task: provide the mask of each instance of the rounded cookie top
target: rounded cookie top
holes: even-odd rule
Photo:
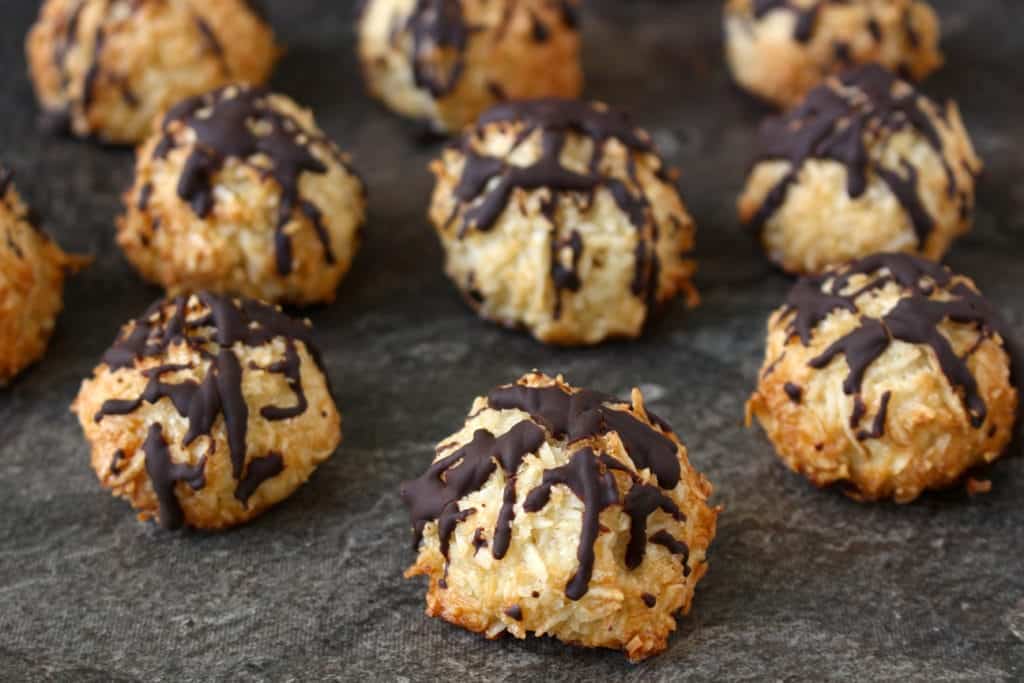
[[[696,299],[690,280],[696,265],[687,256],[693,250],[695,228],[662,161],[657,155],[646,132],[636,127],[627,115],[602,104],[560,99],[546,99],[501,104],[485,112],[457,146],[451,146],[431,168],[438,180],[430,215],[448,252],[448,272],[483,316],[506,323],[526,326],[541,340],[556,343],[595,343],[611,336],[637,336],[651,309],[683,289]],[[514,289],[519,286],[543,293],[538,297]]]
[[[766,120],[760,129],[757,159],[740,202],[741,218],[760,234],[771,255],[788,270],[811,272],[880,250],[911,250],[939,259],[955,236],[969,229],[975,194],[974,178],[982,169],[953,102],[943,108],[880,66],[871,65],[852,70],[811,91],[806,100],[786,114]]]
[[[939,48],[939,21],[929,4],[917,0],[730,0],[725,7],[726,52],[734,76],[740,85],[760,97],[782,106],[791,106],[828,76],[862,64],[879,64],[909,79],[921,80],[943,63]]]
[[[819,484],[848,481],[859,498],[872,499],[891,497],[910,501],[926,489],[949,485],[970,467],[997,458],[1011,439],[1019,413],[1019,393],[1024,365],[1013,330],[969,280],[927,260],[904,254],[878,254],[797,283],[783,308],[772,315],[764,370],[748,410],[759,418],[787,463]]]
[[[392,0],[368,0],[359,11],[360,42],[359,50],[369,88],[391,107],[408,116],[425,120],[441,132],[452,132],[472,122],[487,107],[504,100],[555,96],[572,97],[578,95],[582,80],[579,63],[578,8],[577,0],[520,0],[516,1],[446,0],[418,0],[409,3]]]
[[[91,377],[84,382],[73,407],[93,448],[92,463],[103,485],[131,502],[143,518],[156,516],[164,527],[220,528],[246,521],[292,493],[340,442],[340,422],[308,323],[290,318],[274,307],[255,301],[202,293],[158,302],[124,328]]]
[[[348,158],[317,128],[312,116],[289,99],[262,88],[233,85],[180,102],[165,115],[159,129],[139,151],[135,183],[126,198],[126,213],[120,225],[119,241],[142,274],[173,291],[207,289],[244,294],[270,300],[303,303],[330,301],[357,248],[365,211],[365,185],[351,167]]]
[[[252,3],[242,0],[169,0],[161,2],[131,2],[127,0],[48,0],[42,7],[39,18],[28,37],[27,50],[37,96],[55,126],[68,127],[78,136],[94,136],[111,143],[135,143],[145,136],[154,117],[179,100],[234,81],[258,83],[266,80],[278,55],[271,30]],[[166,61],[166,54],[175,54],[174,63]]]
[[[712,487],[689,463],[684,445],[665,423],[645,409],[638,390],[629,403],[575,387],[535,372],[477,399],[463,428],[438,446],[436,459],[423,475],[402,485],[420,553],[407,575],[429,575],[428,613],[492,637],[507,631],[521,638],[529,632],[545,633],[570,643],[623,649],[635,660],[663,651],[677,612],[688,612],[696,583],[706,570],[705,552],[714,534],[716,512],[705,503]]]

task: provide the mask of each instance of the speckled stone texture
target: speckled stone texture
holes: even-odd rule
[[[168,533],[136,521],[129,507],[101,491],[88,465],[88,450],[67,404],[121,324],[159,295],[138,281],[114,245],[113,219],[131,175],[131,153],[39,136],[21,45],[38,3],[8,0],[0,27],[0,59],[7,79],[0,90],[0,156],[18,171],[18,185],[65,247],[95,254],[98,263],[69,286],[66,311],[46,359],[0,394],[0,677],[4,680],[118,681],[139,680],[628,680],[815,679],[1020,680],[1024,675],[1024,462],[1018,452],[989,469],[993,493],[972,499],[961,491],[926,496],[913,505],[859,505],[834,492],[819,492],[781,466],[759,431],[742,429],[743,407],[761,360],[764,323],[791,283],[767,264],[736,222],[733,200],[742,185],[761,109],[731,86],[722,57],[717,3],[692,0],[592,0],[586,23],[588,93],[632,110],[682,172],[683,195],[697,220],[703,306],[691,313],[673,306],[642,341],[579,351],[553,350],[475,319],[442,274],[440,249],[424,215],[432,182],[425,166],[438,147],[414,145],[414,129],[368,101],[360,84],[347,1],[277,0],[266,4],[288,50],[273,85],[315,109],[319,121],[366,173],[371,197],[367,242],[333,306],[310,311],[344,418],[344,446],[292,499],[245,528],[218,535]],[[676,427],[724,506],[707,576],[665,655],[633,667],[618,653],[577,651],[547,640],[488,642],[423,615],[423,584],[400,577],[414,556],[397,483],[423,471],[435,443],[458,426],[474,396],[533,367],[566,373],[573,383],[624,395],[634,383],[644,388],[650,405]],[[1024,335],[1024,88],[1024,5],[1006,0],[939,1],[948,66],[925,86],[934,96],[958,98],[987,170],[981,181],[976,230],[953,249],[948,263],[974,278]]]

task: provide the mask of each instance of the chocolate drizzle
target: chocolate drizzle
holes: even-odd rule
[[[942,161],[947,177],[947,192],[950,197],[958,197],[961,213],[969,211],[970,193],[960,190],[956,177],[944,156],[945,146],[931,116],[940,117],[939,108],[933,105],[934,114],[930,114],[924,105],[925,97],[878,65],[865,65],[851,70],[811,91],[803,103],[784,115],[768,119],[763,125],[759,136],[761,152],[757,161],[783,160],[789,162],[791,169],[767,194],[759,210],[749,221],[752,228],[760,231],[785,202],[790,188],[797,182],[804,163],[812,159],[830,160],[842,164],[846,170],[848,195],[854,199],[863,196],[868,187],[871,174],[875,174],[888,186],[907,213],[920,245],[924,245],[934,228],[935,220],[924,206],[918,191],[918,177],[915,167],[905,157],[896,169],[881,167],[872,151],[894,133],[909,128],[919,133]]]
[[[610,406],[627,407],[621,401],[601,393],[585,390],[570,394],[555,386],[538,388],[514,385],[495,389],[488,394],[489,406],[501,410],[516,409],[527,413],[535,420],[546,427],[555,438],[567,438],[571,442],[602,436],[612,432],[616,433],[637,469],[650,469],[663,489],[674,489],[680,480],[681,468],[675,443],[623,410],[618,410]]]
[[[284,470],[284,462],[282,456],[276,452],[265,456],[251,460],[245,475],[236,488],[235,496],[243,505],[247,505],[250,497],[259,487],[263,482],[276,476]]]
[[[597,453],[595,443],[580,444],[565,465],[544,471],[541,483],[527,494],[522,506],[526,513],[540,512],[548,503],[554,486],[564,485],[583,502],[584,512],[577,557],[580,565],[566,586],[566,596],[576,601],[586,594],[595,565],[594,545],[601,530],[599,519],[602,510],[619,504],[630,521],[630,535],[624,558],[628,569],[638,568],[646,555],[648,517],[659,510],[682,522],[686,518],[678,507],[662,490],[673,490],[681,478],[680,463],[676,444],[645,423],[614,406],[625,406],[615,399],[592,391],[567,392],[559,386],[533,387],[514,385],[496,388],[488,396],[489,407],[496,410],[520,410],[531,416],[515,425],[509,432],[497,438],[486,430],[477,430],[470,443],[433,463],[420,478],[403,483],[400,493],[409,509],[414,531],[415,546],[420,543],[427,522],[437,521],[440,550],[447,562],[451,536],[457,525],[475,512],[474,508],[460,509],[460,501],[485,485],[500,465],[505,478],[502,502],[492,540],[492,554],[497,560],[506,556],[511,540],[511,528],[516,502],[516,474],[526,456],[537,451],[549,439],[566,440],[570,445],[615,433],[638,470],[648,469],[657,477],[658,486],[647,484],[624,464],[606,453]],[[624,498],[620,495],[615,476],[616,471],[630,478],[631,486]],[[475,553],[486,545],[483,529],[478,527],[472,536]],[[663,422],[651,416],[651,422],[668,431]]]
[[[665,530],[660,530],[650,537],[650,542],[665,547],[670,553],[681,556],[684,576],[689,576],[691,571],[688,565],[689,549],[685,543],[673,537],[670,533]]]
[[[249,300],[239,300],[203,292],[188,298],[183,297],[157,302],[140,318],[127,325],[102,360],[113,372],[134,366],[139,362],[163,357],[175,346],[183,345],[200,356],[207,365],[203,380],[164,381],[166,377],[186,370],[197,371],[200,366],[189,364],[164,364],[145,368],[141,372],[149,380],[141,395],[133,399],[112,399],[105,402],[93,418],[98,422],[108,416],[132,414],[145,404],[155,404],[166,397],[189,426],[181,446],[188,447],[200,437],[212,438],[218,417],[223,418],[236,488],[236,497],[244,504],[262,481],[279,473],[284,466],[280,453],[247,459],[247,441],[249,410],[242,388],[242,368],[235,351],[235,346],[257,347],[279,338],[284,339],[285,359],[266,368],[250,366],[253,370],[283,375],[296,398],[296,407],[265,406],[260,411],[261,417],[269,421],[290,419],[306,411],[308,405],[299,376],[300,360],[295,342],[302,342],[316,363],[320,365],[319,355],[312,343],[310,327],[265,304]],[[160,522],[166,526],[175,518],[164,519],[164,511],[169,507],[162,503]]]
[[[637,231],[636,272],[631,288],[634,295],[642,297],[656,292],[659,270],[656,249],[657,230],[648,201],[636,176],[635,164],[631,156],[628,166],[630,182],[605,175],[601,167],[607,141],[618,140],[630,153],[653,153],[647,134],[637,129],[625,114],[596,104],[551,98],[538,100],[506,102],[492,107],[479,118],[475,132],[465,136],[461,144],[465,162],[460,180],[452,193],[458,201],[448,223],[459,222],[459,236],[464,237],[472,230],[491,231],[510,203],[516,190],[532,191],[546,189],[551,193],[542,208],[552,226],[552,276],[556,291],[556,318],[561,312],[561,291],[577,291],[579,282],[575,269],[584,249],[582,238],[576,230],[564,241],[559,240],[557,214],[560,195],[569,195],[589,205],[598,189],[606,188]],[[497,125],[517,125],[521,128],[511,149],[501,157],[488,156],[476,151],[474,139],[484,137],[486,126]],[[564,167],[560,159],[571,135],[583,136],[594,144],[587,172],[578,172]],[[526,141],[540,135],[541,155],[527,167],[508,163],[507,158]],[[571,247],[573,260],[570,270],[557,257],[565,246]]]
[[[647,523],[649,516],[659,509],[668,514],[678,521],[684,521],[685,517],[676,504],[657,488],[650,485],[635,483],[626,496],[623,507],[624,511],[630,519],[630,536],[626,552],[626,566],[631,569],[639,567],[644,558],[647,542]]]
[[[907,294],[882,318],[862,316],[858,327],[832,343],[820,354],[809,361],[809,366],[818,369],[826,367],[839,356],[844,356],[849,369],[843,384],[844,393],[854,396],[854,407],[850,422],[851,429],[856,428],[867,412],[861,393],[865,373],[895,340],[930,348],[950,386],[960,395],[972,425],[979,429],[987,420],[987,408],[974,377],[967,365],[967,358],[973,349],[963,356],[958,356],[939,326],[945,320],[975,326],[982,339],[998,334],[1010,359],[1010,381],[1013,386],[1020,388],[1022,358],[1009,326],[984,297],[941,265],[907,254],[877,254],[854,262],[836,271],[801,280],[793,290],[783,311],[783,317],[792,316],[788,326],[789,335],[798,337],[804,346],[808,346],[814,329],[831,311],[844,310],[857,313],[856,300],[891,283],[899,285]],[[857,435],[860,440],[879,438],[884,434],[885,418],[892,395],[886,391],[870,430],[861,430]],[[868,283],[850,292],[852,278],[858,275],[869,276]],[[941,289],[948,297],[931,299],[937,289]]]
[[[301,194],[300,181],[303,173],[326,174],[329,168],[314,154],[313,147],[318,144],[328,151],[338,163],[350,170],[340,153],[324,136],[309,133],[297,120],[273,107],[270,92],[264,88],[230,86],[209,93],[184,100],[168,111],[162,124],[163,136],[153,153],[154,158],[163,159],[181,144],[175,135],[181,126],[188,127],[194,132],[195,141],[183,167],[177,189],[178,197],[189,203],[197,217],[206,218],[215,206],[215,176],[230,158],[250,165],[265,177],[273,179],[281,190],[275,234],[276,264],[279,275],[288,276],[293,270],[292,240],[285,230],[298,212],[309,220],[322,247],[325,263],[334,264],[335,259],[329,235],[323,225],[322,213],[316,205]],[[271,166],[255,162],[252,157],[269,158]],[[140,207],[146,206],[140,197]]]
[[[593,571],[595,556],[594,548],[600,528],[599,517],[604,509],[620,502],[619,492],[614,477],[601,463],[592,449],[584,448],[573,454],[568,464],[544,472],[541,484],[528,495],[523,505],[526,512],[538,512],[546,506],[550,499],[552,488],[556,485],[566,485],[584,504],[584,509],[581,533],[577,551],[579,567],[567,584],[565,594],[571,600],[578,600],[586,594]]]
[[[454,90],[465,68],[464,54],[470,35],[470,30],[463,17],[461,2],[457,0],[417,0],[406,26],[412,37],[412,61],[414,82],[418,88],[426,90],[435,98],[448,94]],[[444,66],[432,66],[436,50],[447,51],[454,53]]]
[[[506,478],[506,484],[502,510],[492,542],[492,552],[495,558],[501,559],[507,551],[511,530],[512,511],[515,501],[515,475],[523,459],[540,448],[546,439],[543,430],[527,421],[515,425],[508,433],[496,438],[487,430],[477,430],[471,442],[450,455],[437,461],[421,477],[402,483],[401,496],[409,508],[415,534],[415,545],[419,545],[426,523],[460,514],[458,504],[461,499],[482,488],[500,463]],[[442,553],[447,556],[448,541],[455,525],[442,530],[439,522]]]
[[[178,529],[184,525],[184,515],[175,492],[175,485],[179,482],[187,483],[194,491],[205,487],[205,455],[194,466],[179,464],[173,462],[163,436],[161,424],[151,424],[143,448],[147,473],[159,505],[159,520],[162,526],[169,529]]]

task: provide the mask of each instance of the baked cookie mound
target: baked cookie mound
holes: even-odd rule
[[[969,468],[998,459],[1011,440],[1018,416],[1024,365],[1012,331],[969,279],[924,259],[904,254],[879,254],[798,282],[785,304],[769,321],[766,356],[759,383],[747,406],[747,420],[756,416],[785,464],[820,486],[843,482],[856,499],[910,501],[926,490],[950,486]]]
[[[970,230],[975,199],[975,177],[983,167],[973,149],[954,102],[940,106],[879,66],[865,66],[848,72],[815,89],[802,104],[785,115],[767,120],[760,131],[759,155],[738,203],[741,219],[759,234],[768,256],[788,272],[819,273],[828,267],[879,252],[907,251],[938,261],[956,237]]]
[[[367,0],[360,12],[358,50],[369,91],[399,114],[426,122],[440,133],[454,132],[473,122],[482,111],[501,101],[555,96],[577,98],[582,88],[578,0]]]
[[[638,337],[652,311],[682,291],[693,305],[698,300],[693,286],[695,227],[665,166],[653,148],[646,132],[636,128],[627,116],[598,103],[547,99],[497,105],[483,114],[476,127],[466,132],[459,145],[448,147],[431,167],[437,180],[429,213],[446,252],[446,272],[480,316],[511,326],[525,327],[541,342],[570,345],[595,344],[612,337]]]
[[[116,496],[127,499],[143,519],[155,518],[165,528],[219,529],[243,523],[291,495],[336,448],[341,440],[340,420],[307,323],[295,320],[266,304],[205,293],[156,302],[142,317],[127,323],[90,378],[85,380],[72,407],[92,448],[91,463],[101,483]]]
[[[333,301],[338,284],[348,270],[359,243],[365,212],[365,186],[347,159],[317,127],[312,115],[288,98],[260,88],[232,85],[179,103],[166,114],[158,130],[138,149],[134,184],[125,196],[125,212],[118,222],[118,242],[143,277],[165,287],[171,294],[205,290],[242,295],[269,301],[305,304]]]
[[[940,34],[939,21],[933,9],[922,0],[728,0],[723,11],[727,59],[734,78],[739,85],[760,98],[784,107],[793,106],[828,76],[857,65],[872,63],[879,64],[912,80],[921,80],[940,66],[943,60],[938,45]]]
[[[232,82],[262,83],[268,78],[278,54],[271,29],[246,0],[46,0],[28,37],[26,51],[38,100],[53,123],[81,137],[95,137],[107,143],[127,144],[139,142],[148,134],[154,117],[180,100]]]
[[[434,462],[420,478],[402,484],[402,496],[409,509],[420,555],[405,576],[428,576],[427,613],[493,639],[506,631],[521,639],[529,633],[552,636],[575,645],[621,649],[635,662],[664,650],[678,614],[689,612],[695,586],[707,569],[706,552],[714,536],[718,510],[707,505],[711,484],[689,464],[685,447],[667,424],[645,410],[640,392],[634,389],[631,402],[572,387],[560,379],[533,372],[476,400],[463,428],[439,444]]]
[[[89,259],[66,254],[42,231],[34,214],[22,201],[13,183],[13,172],[0,164],[0,311],[0,386],[6,384],[23,369],[40,358],[44,353],[63,305],[63,287],[65,276],[86,265]]]

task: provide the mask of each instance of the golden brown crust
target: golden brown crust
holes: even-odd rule
[[[203,529],[220,529],[244,523],[291,495],[334,450],[341,441],[340,418],[324,375],[305,341],[281,335],[254,345],[238,341],[227,352],[238,360],[240,394],[246,415],[240,417],[232,411],[229,382],[218,357],[222,350],[209,341],[194,343],[184,340],[216,339],[227,327],[197,326],[164,349],[111,367],[117,355],[110,353],[83,384],[72,406],[91,448],[91,464],[102,486],[135,507],[140,520],[154,519],[171,528],[183,525]],[[179,304],[169,299],[152,308],[140,321],[153,321],[156,341]],[[152,401],[143,398],[130,412],[111,406],[147,395],[156,380],[183,393],[166,390]],[[187,298],[187,320],[195,321],[211,314],[205,298]],[[239,451],[230,434],[243,419],[242,440],[246,457],[242,467],[235,472],[233,459]],[[192,477],[154,478],[154,467],[192,469]],[[270,417],[266,406],[296,407],[295,414],[283,419]],[[118,343],[122,344],[141,323],[135,320],[124,327]],[[294,351],[295,380],[280,369]],[[161,501],[161,485],[171,486],[171,493]],[[257,467],[275,464],[260,477]],[[201,388],[191,394],[189,384]]]
[[[410,118],[429,122],[439,132],[455,132],[474,121],[481,112],[500,101],[555,96],[572,98],[580,95],[583,81],[579,55],[580,43],[578,28],[573,24],[577,3],[573,0],[563,5],[545,0],[464,0],[452,4],[461,9],[461,16],[446,16],[441,32],[451,33],[456,43],[463,38],[465,46],[438,45],[428,25],[432,19],[414,14],[418,5],[442,6],[446,3],[419,3],[415,0],[368,0],[359,24],[359,53],[369,92],[393,109]],[[416,22],[423,26],[418,42]],[[438,81],[428,85],[422,79]]]
[[[180,195],[180,182],[197,147],[196,132],[185,123],[175,120],[159,127],[138,149],[134,183],[124,196],[125,213],[118,219],[118,244],[144,278],[162,286],[171,294],[204,290],[236,294],[271,301],[304,305],[333,301],[338,284],[347,273],[360,242],[366,204],[365,185],[349,165],[349,159],[318,129],[312,114],[281,94],[268,94],[257,101],[299,128],[299,138],[324,172],[302,172],[298,177],[296,203],[282,228],[280,207],[287,199],[283,185],[268,170],[290,162],[258,154],[243,159],[231,157],[209,177],[213,200],[208,214],[200,215],[191,201]],[[222,110],[235,98],[259,91],[231,88],[210,96]],[[281,269],[281,249],[288,248],[287,271]],[[171,140],[175,146],[164,154],[157,152]]]
[[[94,136],[108,143],[131,144],[144,139],[153,118],[176,101],[233,82],[263,83],[267,79],[280,52],[269,26],[253,13],[245,0],[167,0],[160,2],[131,2],[127,0],[46,0],[27,39],[26,50],[37,97],[44,110],[56,117],[66,117],[72,133],[82,137]]]
[[[10,173],[0,167],[0,274],[0,385],[6,384],[23,369],[43,356],[63,304],[63,285],[65,277],[88,264],[90,259],[66,254],[32,222],[28,211],[10,180]]]
[[[614,403],[614,410],[624,412],[675,447],[680,469],[679,481],[672,489],[658,488],[661,479],[650,468],[638,468],[630,456],[627,438],[614,431],[591,435],[572,443],[548,430],[540,448],[525,457],[515,473],[516,502],[507,552],[498,560],[492,551],[507,478],[499,467],[481,488],[458,500],[465,517],[453,530],[446,562],[435,521],[426,523],[417,561],[405,576],[428,576],[427,613],[493,639],[506,632],[518,637],[549,635],[576,646],[621,649],[635,662],[664,651],[679,614],[688,614],[696,585],[707,570],[706,551],[714,536],[718,510],[706,504],[712,490],[707,480],[690,465],[684,445],[660,420],[650,418],[636,389],[630,403]],[[592,576],[583,595],[568,597],[572,581],[581,568],[577,550],[587,504],[566,486],[552,486],[548,502],[538,511],[529,506],[538,486],[587,447],[610,458],[623,470],[611,469],[619,501],[601,511]],[[689,556],[681,556],[654,542],[648,542],[642,562],[629,569],[626,557],[632,527],[626,510],[631,489],[646,486],[662,491],[683,514],[677,517],[659,509],[646,517],[646,534],[668,536],[688,546]],[[440,443],[436,462],[457,452],[486,430],[498,437],[524,425],[545,425],[544,419],[513,408],[498,409],[485,397],[477,398],[463,429]],[[580,392],[560,379],[533,372],[520,379],[514,387]]]
[[[983,423],[975,427],[965,405],[965,391],[945,376],[933,347],[893,339],[877,359],[868,365],[859,394],[843,389],[851,374],[848,353],[817,369],[810,365],[837,342],[874,320],[881,320],[911,293],[893,282],[856,298],[856,312],[834,309],[815,328],[806,346],[791,328],[795,313],[787,306],[774,312],[769,322],[766,353],[757,388],[747,404],[747,423],[756,417],[785,465],[822,487],[839,483],[850,486],[849,495],[859,500],[891,499],[908,503],[926,490],[949,487],[971,468],[998,459],[1012,438],[1020,396],[1011,381],[1011,360],[1004,339],[992,330],[946,319],[936,327],[958,358],[963,358],[987,412]],[[927,300],[942,301],[954,298],[949,292],[961,285],[977,292],[971,279],[956,275],[948,286],[937,287]],[[855,292],[880,276],[857,275],[844,292]],[[881,435],[867,434],[877,427],[884,431]],[[862,403],[860,420],[856,419],[858,401]]]
[[[788,0],[788,5],[774,8],[760,17],[755,16],[753,0],[729,0],[725,6],[724,20],[727,58],[734,77],[739,85],[757,96],[782,107],[793,106],[827,77],[853,65],[877,63],[919,81],[941,66],[943,59],[938,47],[939,33],[938,17],[928,4],[919,0],[854,0],[848,3],[829,0]],[[799,39],[801,19],[811,16],[809,35]]]

